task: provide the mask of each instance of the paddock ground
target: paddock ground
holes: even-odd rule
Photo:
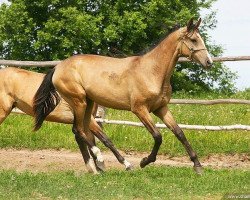
[[[39,172],[62,171],[72,170],[76,172],[87,172],[81,156],[80,152],[74,152],[67,150],[35,150],[33,151],[26,149],[19,150],[15,149],[0,149],[0,169],[7,170],[14,170],[20,172],[24,171]],[[200,159],[203,166],[215,169],[227,168],[242,169],[250,169],[250,156],[247,154],[237,154],[231,155],[217,154],[207,156]],[[151,165],[159,165],[179,167],[192,167],[192,163],[187,156],[177,157],[172,157],[165,155],[159,155],[156,162]],[[116,159],[113,154],[105,151],[103,153],[107,170],[112,169],[122,169],[124,168]],[[147,153],[129,152],[122,152],[126,159],[133,164],[134,168],[139,168],[139,164],[141,159],[147,155]]]

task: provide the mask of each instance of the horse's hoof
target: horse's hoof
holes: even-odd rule
[[[133,170],[133,165],[130,164],[130,165],[126,167],[126,171],[130,171]]]
[[[96,166],[98,171],[103,172],[104,172],[106,168],[105,165],[104,161],[102,162],[101,162],[97,160],[96,161]]]
[[[87,172],[91,174],[96,175],[100,174],[97,169],[93,170],[94,169],[87,168]]]
[[[149,158],[145,157],[141,160],[140,165],[140,167],[143,168],[148,164],[148,159]]]
[[[97,171],[92,173],[94,174],[92,175],[99,175],[101,174]]]
[[[202,175],[203,171],[203,170],[202,166],[194,166],[194,170],[198,175]]]
[[[125,169],[128,171],[133,169],[133,167],[131,163],[126,160],[124,160],[123,164],[125,165]]]

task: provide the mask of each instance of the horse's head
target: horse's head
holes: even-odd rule
[[[201,22],[201,17],[195,25],[192,18],[188,23],[186,27],[181,30],[180,42],[179,51],[180,56],[184,56],[189,58],[189,59],[197,62],[204,66],[207,69],[211,67],[213,62],[208,52],[204,42],[199,33],[199,32],[198,28]]]

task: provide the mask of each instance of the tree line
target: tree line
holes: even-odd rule
[[[57,0],[9,0],[9,3],[0,5],[0,53],[2,59],[23,60],[61,60],[75,54],[95,54],[120,57],[143,54],[158,44],[160,40],[166,36],[177,23],[183,27],[191,17],[199,18],[201,10],[205,9],[209,11],[203,20],[201,29],[200,31],[211,54],[216,57],[222,55],[222,48],[211,42],[211,38],[208,34],[208,30],[216,27],[216,13],[210,9],[215,0],[133,0],[67,0],[63,1]],[[182,90],[195,93],[202,91],[210,91],[217,90],[220,92],[232,92],[235,90],[233,82],[237,75],[233,73],[221,63],[216,63],[210,72],[205,70],[200,66],[193,63],[183,63],[177,65],[172,80],[173,90],[178,91]],[[43,68],[37,70],[43,73]]]

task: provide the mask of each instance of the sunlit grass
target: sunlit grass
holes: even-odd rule
[[[71,129],[71,125],[62,124],[45,122],[42,128],[37,132],[32,132],[33,124],[33,120],[30,116],[22,115],[11,114],[4,122],[0,127],[0,148],[9,148],[11,147],[19,149],[19,148],[42,149],[52,148],[55,149],[63,149],[61,148],[69,149],[73,149],[71,150],[77,149]]]
[[[250,176],[250,171],[238,170],[215,170],[207,169],[202,176],[198,176],[189,168],[183,168],[165,167],[148,167],[142,170],[137,170],[129,172],[114,170],[98,176],[86,174],[76,175],[71,171],[65,172],[43,173],[32,174],[31,172],[18,173],[11,171],[0,171],[0,199],[221,199],[227,193],[238,193],[249,194]]]

